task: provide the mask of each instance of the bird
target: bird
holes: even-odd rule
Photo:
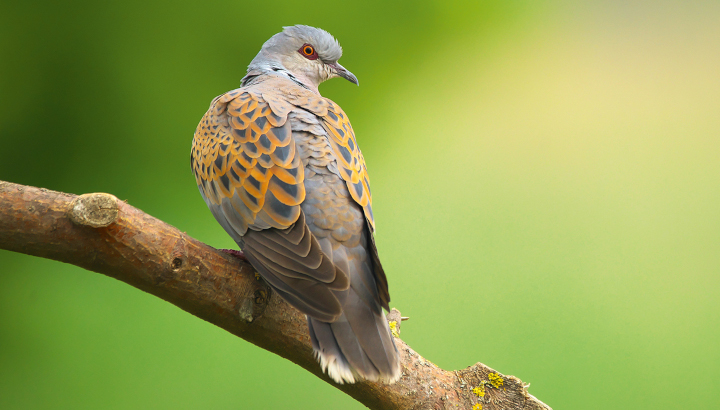
[[[191,148],[191,165],[200,193],[216,220],[240,247],[243,255],[276,293],[306,316],[313,352],[323,371],[338,384],[351,383],[361,380],[396,382],[401,374],[399,353],[383,311],[389,309],[390,298],[387,278],[380,261],[374,239],[375,225],[368,171],[348,117],[336,103],[320,95],[318,88],[323,81],[339,77],[359,86],[357,77],[338,63],[343,51],[337,40],[325,30],[304,25],[288,26],[266,41],[248,67],[239,88],[216,97],[196,128]]]

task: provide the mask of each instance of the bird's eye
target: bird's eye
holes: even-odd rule
[[[311,60],[314,60],[318,58],[318,57],[317,53],[312,45],[306,44],[305,43],[298,51],[305,57]]]

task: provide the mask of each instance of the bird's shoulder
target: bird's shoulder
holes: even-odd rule
[[[348,117],[338,104],[296,84],[283,76],[264,75],[254,79],[250,84],[216,97],[197,128],[193,142],[191,161],[198,185],[210,201],[219,204],[223,196],[233,195],[233,185],[252,185],[258,189],[249,187],[240,193],[255,192],[248,200],[251,208],[258,210],[264,205],[260,196],[264,195],[271,179],[265,170],[273,168],[277,179],[293,186],[302,182],[302,166],[295,151],[293,131],[302,129],[302,125],[288,118],[292,112],[315,117],[333,152],[339,176],[344,180],[354,201],[361,206],[372,230],[375,230],[369,178],[364,160]],[[258,181],[259,175],[248,178],[254,169],[260,170],[266,180]],[[285,203],[294,205],[304,195],[293,195]],[[208,181],[220,181],[215,190],[213,184],[203,191]],[[234,173],[230,169],[233,163],[238,164]],[[280,191],[279,184],[274,184],[275,191]]]
[[[271,105],[255,87],[246,87],[230,91],[214,99],[195,132],[191,154],[192,169],[199,188],[209,206],[225,218],[239,236],[244,235],[247,229],[286,228],[296,221],[300,212],[299,205],[305,198],[303,165],[295,147],[287,111],[282,111]]]

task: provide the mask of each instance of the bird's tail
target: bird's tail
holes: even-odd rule
[[[380,307],[371,308],[359,298],[356,292],[351,288],[343,304],[343,314],[334,323],[327,323],[308,317],[308,325],[315,355],[324,371],[337,383],[353,383],[359,378],[375,381],[381,379],[392,383],[400,378],[400,362],[399,355],[387,322]]]

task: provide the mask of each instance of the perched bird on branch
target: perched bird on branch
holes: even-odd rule
[[[366,166],[347,116],[337,104],[319,94],[319,83],[340,76],[358,85],[357,78],[337,62],[343,52],[337,41],[326,31],[297,24],[271,37],[250,64],[240,87],[214,99],[195,132],[191,154],[191,164],[200,193],[218,222],[239,245],[245,256],[266,282],[286,301],[306,315],[314,351],[324,371],[338,383],[353,382],[359,379],[396,381],[400,375],[399,355],[381,308],[389,309],[388,285],[373,239],[374,225],[371,194]]]

